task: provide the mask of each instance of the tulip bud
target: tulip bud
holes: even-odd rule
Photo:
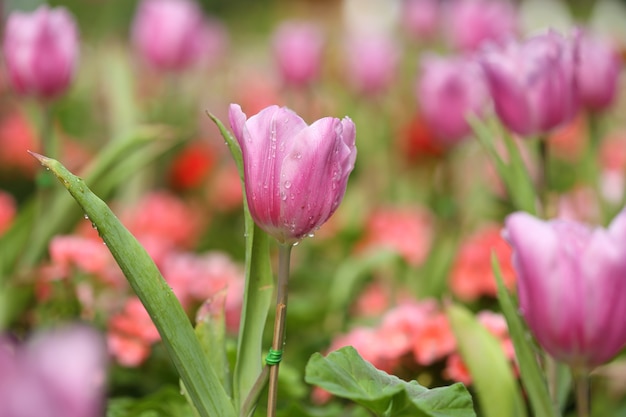
[[[600,110],[605,109],[613,103],[618,91],[618,83],[622,65],[617,49],[609,40],[580,30],[577,34],[577,54],[576,79],[580,101],[583,106],[591,110]]]
[[[402,5],[402,18],[401,22],[406,32],[416,40],[433,38],[439,28],[440,12],[439,0],[403,0]]]
[[[144,60],[158,70],[181,71],[197,63],[206,51],[206,44],[211,47],[212,43],[207,41],[206,37],[208,33],[202,10],[196,3],[190,0],[143,0],[139,5],[132,26],[132,42]]]
[[[571,120],[578,110],[578,99],[575,84],[575,59],[573,41],[551,31],[520,43],[511,42],[503,48],[488,50],[481,61],[494,103],[496,112],[504,124],[512,131],[521,135],[542,134]]]
[[[347,117],[343,119],[328,117],[322,118],[309,126],[294,112],[284,107],[270,106],[250,118],[243,113],[239,105],[231,104],[229,114],[230,124],[243,154],[245,191],[250,214],[258,226],[282,243],[292,244],[313,232],[326,222],[339,206],[345,192],[349,175],[354,166],[356,155],[354,123]]]
[[[422,61],[422,72],[417,87],[417,97],[426,121],[444,145],[449,145],[466,137],[472,131],[466,119],[472,114],[481,115],[489,99],[487,86],[484,79],[484,75],[477,63],[462,57],[447,58],[431,56]]]
[[[349,76],[348,80],[358,92],[368,95],[375,95],[386,91],[395,78],[400,56],[400,49],[397,43],[390,36],[381,34],[356,34],[349,37],[346,47],[346,53],[347,61],[346,66]]]
[[[305,86],[316,80],[319,75],[324,44],[324,37],[320,28],[312,23],[304,22],[288,21],[281,24],[276,30],[273,36],[273,49],[278,68],[285,83],[298,87]]]
[[[3,45],[3,51],[8,73],[9,82],[19,94],[30,95],[45,99],[53,98],[65,92],[73,79],[77,63],[79,51],[78,31],[73,17],[64,7],[52,8],[41,6],[31,13],[14,12],[10,14],[6,23]]]
[[[512,3],[505,0],[454,0],[448,4],[446,32],[450,41],[455,48],[466,51],[474,51],[479,49],[484,42],[500,43],[515,35],[518,29],[517,13]]]
[[[593,229],[577,222],[565,220],[542,221],[524,212],[513,213],[506,220],[505,237],[513,247],[513,260],[518,278],[518,290],[521,313],[538,342],[554,358],[567,364],[587,370],[604,363],[617,354],[626,342],[626,326],[620,318],[626,316],[626,211],[622,211],[613,221],[608,229],[598,228]]]

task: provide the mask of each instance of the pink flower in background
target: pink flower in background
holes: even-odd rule
[[[479,65],[475,62],[463,57],[448,57],[428,56],[422,60],[421,71],[416,90],[417,99],[422,111],[425,120],[435,132],[443,145],[451,145],[466,137],[472,132],[467,120],[468,116],[473,115],[480,117],[489,101],[489,92]]]
[[[213,46],[202,10],[193,0],[142,0],[137,9],[132,25],[132,42],[144,60],[158,70],[182,71],[199,62]]]
[[[614,131],[601,141],[599,156],[599,164],[601,168],[600,181],[600,189],[603,197],[609,202],[616,204],[622,200],[626,186],[626,131]]]
[[[390,35],[379,33],[366,34],[358,33],[348,37],[345,47],[347,82],[359,93],[372,96],[386,92],[396,78],[400,55],[400,49],[398,44]]]
[[[485,52],[481,61],[495,106],[496,113],[505,125],[514,132],[523,135],[543,134],[569,121],[576,115],[578,108],[578,95],[575,85],[575,51],[573,41],[562,36],[555,32],[550,32],[536,36],[522,43],[510,42],[502,48],[493,48]]]
[[[145,196],[133,207],[125,211],[121,217],[124,224],[142,243],[147,242],[150,246],[154,245],[159,246],[164,245],[163,250],[167,252],[167,248],[179,247],[186,248],[191,247],[196,241],[199,235],[203,221],[202,215],[198,211],[170,192],[164,191],[153,191]]]
[[[127,299],[123,310],[109,319],[108,326],[107,342],[109,351],[119,364],[130,367],[138,366],[148,358],[151,352],[151,346],[156,342],[160,340],[160,336],[149,315],[137,297]]]
[[[507,0],[453,0],[447,4],[446,15],[446,32],[451,43],[455,48],[466,51],[476,51],[484,44],[488,42],[495,43],[501,43],[516,35],[518,31],[518,16],[515,6]]]
[[[471,385],[472,381],[471,375],[465,363],[461,357],[459,353],[454,353],[449,355],[446,361],[446,365],[443,371],[443,376],[448,379],[453,381],[460,382],[467,386]]]
[[[413,334],[413,354],[417,363],[426,366],[444,358],[456,349],[456,340],[453,333],[446,315],[442,313],[438,313],[432,315],[419,326]]]
[[[348,178],[354,166],[356,155],[354,123],[347,117],[343,119],[325,117],[308,126],[300,116],[288,109],[272,105],[248,119],[239,106],[232,103],[229,114],[231,127],[242,151],[244,166],[245,187],[248,206],[252,217],[258,226],[282,243],[294,243],[313,232],[329,219],[338,207],[345,194]]]
[[[53,98],[65,92],[68,88],[73,79],[77,65],[79,52],[79,37],[77,27],[73,17],[64,7],[50,8],[46,6],[41,6],[31,13],[13,12],[8,17],[5,28],[3,46],[4,59],[6,64],[11,85],[19,93],[45,99]]]
[[[441,12],[440,4],[439,0],[402,0],[402,23],[405,31],[411,35],[414,39],[419,40],[430,39],[437,33],[440,24]]]
[[[308,85],[319,77],[325,40],[322,29],[317,25],[311,22],[297,21],[285,21],[277,27],[273,35],[272,45],[277,65],[284,82],[288,85],[299,87]]]
[[[607,229],[598,227],[593,228],[578,222],[563,220],[542,221],[526,213],[518,212],[507,217],[505,234],[513,249],[513,259],[518,278],[518,292],[521,313],[538,342],[555,359],[587,371],[608,361],[620,351],[626,342],[626,326],[617,318],[626,316],[626,211],[621,211]]]
[[[482,296],[495,297],[497,290],[495,278],[493,274],[491,263],[492,251],[497,256],[505,285],[510,289],[514,286],[516,277],[511,262],[511,250],[508,244],[501,236],[501,229],[497,226],[487,226],[462,241],[454,260],[450,274],[450,287],[455,296],[464,301],[473,301]]]
[[[108,270],[115,261],[107,248],[100,239],[95,239],[72,235],[60,236],[54,236],[50,242],[49,248],[49,252],[51,260],[55,265],[65,272],[65,276],[69,276],[72,266],[84,273],[88,273],[102,276],[106,276]]]
[[[617,47],[608,39],[592,34],[587,31],[579,30],[576,35],[577,47],[576,80],[581,105],[594,111],[606,109],[613,104],[618,93],[618,84],[622,66],[622,62]]]
[[[17,205],[12,195],[0,189],[0,237],[7,230],[9,229],[12,223],[17,211]]]
[[[226,212],[234,210],[240,210],[243,202],[243,193],[239,173],[234,163],[223,166],[217,170],[211,181],[208,192],[209,194],[209,204],[217,210]]]
[[[372,250],[388,249],[398,252],[409,265],[418,266],[423,263],[429,253],[434,233],[432,214],[424,208],[416,206],[417,207],[388,207],[375,210],[369,217],[365,226],[365,235],[357,245],[357,250],[361,252]]]
[[[104,338],[93,329],[80,325],[72,325],[35,333],[25,344],[14,344],[5,339],[0,341],[0,416],[6,417],[23,417],[38,416],[61,417],[93,417],[103,413],[106,384],[107,362]]]

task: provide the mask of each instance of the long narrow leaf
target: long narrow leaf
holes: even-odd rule
[[[208,115],[215,122],[228,146],[239,171],[244,198],[244,211],[246,244],[245,265],[245,289],[234,376],[234,401],[240,413],[254,410],[242,410],[250,391],[261,374],[262,370],[262,340],[268,313],[273,295],[274,283],[269,256],[269,236],[256,226],[250,215],[246,201],[244,183],[242,154],[238,144],[221,122],[213,114]]]
[[[549,417],[556,417],[560,415],[554,408],[550,399],[545,378],[536,358],[536,353],[528,341],[528,333],[519,315],[515,304],[503,283],[500,267],[496,256],[492,253],[492,268],[497,281],[498,293],[498,298],[503,314],[506,319],[512,341],[515,349],[516,355],[520,370],[520,376],[533,410],[533,415]]]
[[[207,361],[189,320],[173,292],[146,251],[132,235],[119,221],[105,203],[92,193],[83,180],[73,175],[58,161],[39,155],[35,155],[40,162],[54,173],[78,203],[94,225],[149,314],[160,334],[164,345],[200,415],[204,417],[234,417],[234,411],[231,403],[215,372]]]

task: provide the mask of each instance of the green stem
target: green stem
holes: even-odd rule
[[[547,219],[553,214],[550,205],[550,191],[551,185],[549,167],[549,144],[546,137],[539,137],[540,179],[541,182],[539,194],[541,199],[543,217]]]
[[[590,408],[589,393],[590,391],[589,376],[587,372],[574,372],[575,377],[576,395],[576,399],[577,417],[590,417]]]
[[[275,319],[272,348],[275,351],[282,351],[285,339],[285,331],[288,293],[287,291],[290,265],[290,257],[292,245],[288,244],[281,244],[279,248],[279,262]],[[275,417],[277,401],[278,385],[279,364],[275,364],[270,367],[267,417]]]

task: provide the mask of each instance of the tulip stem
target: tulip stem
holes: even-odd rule
[[[286,316],[287,308],[287,292],[290,264],[290,257],[292,245],[288,244],[281,244],[279,247],[279,264],[278,273],[276,311],[272,347],[272,351],[282,353],[285,339]],[[277,360],[276,364],[271,364],[269,378],[267,417],[275,417],[277,402],[278,384],[279,364]]]
[[[577,417],[589,417],[590,413],[590,405],[589,396],[590,390],[589,377],[588,373],[583,371],[579,372],[574,371],[575,378],[576,394],[576,399]]]

